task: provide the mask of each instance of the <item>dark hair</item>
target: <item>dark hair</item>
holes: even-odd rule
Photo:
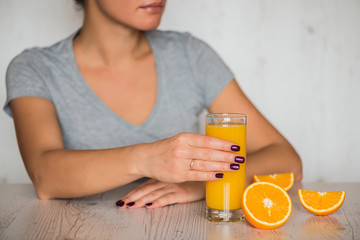
[[[83,9],[84,5],[84,0],[74,0],[76,4],[77,5],[82,7]]]

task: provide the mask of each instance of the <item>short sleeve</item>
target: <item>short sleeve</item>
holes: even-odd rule
[[[10,63],[7,69],[6,76],[6,84],[7,96],[5,104],[3,110],[10,116],[12,116],[12,113],[10,105],[10,101],[16,98],[27,96],[38,97],[44,98],[51,101],[51,98],[43,79],[36,64],[39,64],[37,60],[37,56],[29,51],[25,51],[14,58]]]
[[[212,48],[202,41],[194,37],[189,34],[188,39],[186,46],[187,55],[190,66],[192,68],[192,72],[201,95],[202,95],[204,103],[204,107],[207,108],[215,99],[229,82],[234,78],[233,74],[223,61],[218,55]]]

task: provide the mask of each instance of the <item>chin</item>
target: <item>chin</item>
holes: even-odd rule
[[[147,31],[157,29],[160,24],[160,20],[154,20],[150,21],[146,21],[140,24],[138,24],[137,29],[144,31]]]
[[[158,25],[154,26],[150,26],[141,28],[138,30],[145,31],[149,31],[154,30],[158,28]]]

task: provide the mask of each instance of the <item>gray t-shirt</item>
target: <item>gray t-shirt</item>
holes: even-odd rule
[[[233,79],[233,74],[213,50],[203,42],[186,33],[154,30],[145,33],[155,56],[158,88],[156,103],[149,118],[141,125],[133,125],[118,116],[99,99],[83,78],[75,62],[72,41],[76,33],[50,47],[28,49],[13,59],[8,68],[6,77],[7,91],[7,98],[4,109],[10,116],[12,115],[9,103],[12,99],[24,96],[31,96],[44,98],[52,102],[56,108],[65,147],[69,149],[104,149],[155,141],[175,135],[181,132],[198,132],[198,114],[208,107],[225,86]]]

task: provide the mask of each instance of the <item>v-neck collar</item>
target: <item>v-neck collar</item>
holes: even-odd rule
[[[91,100],[94,105],[105,114],[110,116],[121,123],[134,130],[140,130],[149,126],[156,117],[159,111],[160,105],[162,101],[163,82],[162,69],[161,70],[162,65],[160,61],[161,59],[159,56],[158,49],[155,42],[151,36],[151,31],[145,32],[145,36],[148,41],[155,58],[156,72],[157,92],[156,101],[150,114],[144,122],[139,125],[135,125],[125,120],[117,114],[102,101],[95,93],[91,88],[82,75],[77,65],[75,58],[73,46],[73,40],[77,34],[81,31],[81,29],[68,38],[68,48],[71,53],[71,59],[70,60],[74,67],[76,76],[76,81],[79,81],[79,84],[84,88],[85,92]]]

